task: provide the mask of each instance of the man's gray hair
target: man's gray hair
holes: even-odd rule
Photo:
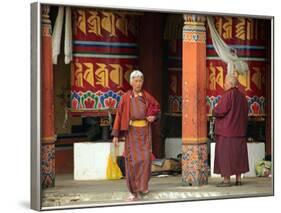
[[[130,84],[134,78],[141,77],[143,80],[144,78],[143,73],[139,70],[134,70],[130,75]]]
[[[238,84],[238,80],[237,76],[234,75],[229,73],[229,74],[226,75],[225,79],[227,79],[230,83],[232,87],[236,87]]]

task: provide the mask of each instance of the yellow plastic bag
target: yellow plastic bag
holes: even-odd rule
[[[108,162],[107,166],[106,175],[107,179],[113,180],[117,179],[121,179],[123,177],[122,174],[122,173],[116,161],[117,156],[116,152],[116,148],[115,147],[115,152],[113,155],[111,152],[108,158]]]

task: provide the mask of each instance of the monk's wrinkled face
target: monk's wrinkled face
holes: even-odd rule
[[[136,77],[132,79],[131,84],[132,87],[135,92],[140,92],[142,88],[143,82],[143,78],[141,77]]]

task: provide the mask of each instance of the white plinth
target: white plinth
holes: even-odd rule
[[[263,143],[247,143],[248,153],[249,167],[250,171],[242,175],[251,177],[256,176],[255,171],[255,165],[258,161],[262,160],[265,156],[265,144]],[[215,143],[211,143],[211,176],[214,177],[220,177],[220,175],[216,174],[214,174],[214,167],[215,149]]]
[[[166,138],[165,141],[165,158],[177,158],[177,155],[182,153],[182,139],[180,138]]]
[[[99,180],[106,179],[106,171],[108,159],[109,154],[114,152],[114,146],[112,143],[100,142],[99,143],[93,142],[83,142],[79,143],[74,143],[74,180]],[[119,151],[118,155],[122,155],[124,148],[124,142],[119,142]]]

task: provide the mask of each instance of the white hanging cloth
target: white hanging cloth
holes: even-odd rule
[[[235,71],[242,75],[246,73],[249,69],[248,64],[243,60],[238,57],[236,49],[229,47],[223,40],[220,36],[215,27],[214,21],[213,17],[207,16],[207,22],[210,30],[212,42],[217,54],[223,62],[227,63],[227,73],[235,75]]]
[[[55,23],[52,36],[52,58],[53,64],[57,64],[57,59],[60,52],[61,40],[62,28],[63,24],[64,8],[63,6],[60,6],[58,10],[58,14]]]
[[[65,60],[65,64],[69,64],[72,60],[72,30],[71,13],[71,9],[70,7],[66,7],[65,24],[65,35],[64,48]]]
[[[60,54],[61,40],[64,16],[64,8],[63,6],[59,6],[58,14],[55,23],[52,38],[52,58],[53,64],[57,64],[58,55]],[[71,13],[71,9],[70,7],[66,7],[65,18],[65,37],[64,44],[65,64],[67,64],[71,62],[72,58],[72,34]]]

